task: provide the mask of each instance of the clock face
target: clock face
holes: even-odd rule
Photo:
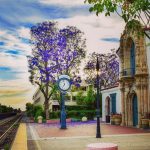
[[[66,91],[70,88],[70,84],[69,80],[65,79],[61,79],[59,82],[59,88],[64,91]]]

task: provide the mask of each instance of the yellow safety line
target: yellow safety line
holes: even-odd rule
[[[21,123],[19,126],[15,139],[12,146],[11,150],[27,150],[28,149],[27,146],[27,139],[26,124],[25,123]]]

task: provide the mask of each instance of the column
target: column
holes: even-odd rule
[[[136,83],[136,91],[138,102],[138,125],[140,128],[141,124],[141,119],[140,121],[141,117],[142,110],[141,99],[141,84],[139,82],[139,78],[138,80],[136,79],[137,80]]]
[[[148,110],[147,109],[147,104],[148,106],[147,101],[147,86],[145,82],[143,85],[144,99],[144,115],[147,114]]]
[[[125,91],[125,90],[123,86],[120,90],[121,90],[121,100],[122,114],[122,121],[121,125],[124,126],[125,124],[125,95],[124,97]]]

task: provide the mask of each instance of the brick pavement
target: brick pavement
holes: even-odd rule
[[[81,150],[86,150],[86,145],[91,144],[89,143],[110,142],[115,143],[119,146],[119,150],[150,150],[150,131],[146,130],[118,126],[105,124],[101,124],[102,138],[98,139],[95,138],[96,123],[86,124],[69,124],[67,125],[68,129],[64,130],[59,129],[59,125],[37,124],[32,123],[34,124],[28,124],[27,130],[28,136],[28,150]]]
[[[96,123],[91,123],[93,124],[68,124],[68,128],[64,130],[60,129],[58,125],[53,125],[41,124],[37,124],[33,126],[35,127],[37,134],[38,132],[39,137],[43,138],[46,137],[64,137],[81,136],[94,136],[96,131]],[[101,124],[101,131],[102,135],[108,135],[125,134],[146,133],[150,133],[150,130],[146,130],[134,128],[125,127],[113,125],[105,124]]]

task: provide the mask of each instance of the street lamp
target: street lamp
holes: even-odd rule
[[[96,134],[96,138],[101,138],[100,123],[100,94],[99,79],[99,71],[100,69],[98,57],[97,56],[96,67],[96,73],[97,71],[96,80],[97,93],[96,98],[96,111],[97,121]]]

